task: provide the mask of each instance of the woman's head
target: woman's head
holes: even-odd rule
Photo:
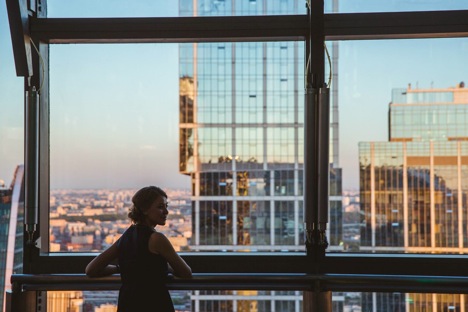
[[[128,216],[132,221],[134,223],[138,223],[142,224],[147,223],[149,216],[153,215],[151,213],[153,209],[163,209],[162,214],[167,214],[167,195],[161,188],[154,186],[147,186],[137,191],[132,198],[132,202],[133,204],[128,215]]]

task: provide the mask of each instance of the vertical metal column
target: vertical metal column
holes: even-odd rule
[[[25,188],[25,229],[28,236],[27,239],[27,244],[32,245],[33,243],[33,238],[38,222],[39,183],[39,100],[39,96],[34,86],[28,91],[26,92],[25,115]]]
[[[19,312],[17,311],[26,312],[37,312],[37,302],[36,298],[37,294],[36,291],[22,291],[21,287],[15,283],[12,286],[12,291],[8,291],[5,296],[7,301],[6,306],[6,312]]]
[[[324,5],[323,0],[307,0],[307,11],[309,18],[309,35],[306,39],[305,104],[304,136],[305,140],[304,171],[304,216],[306,228],[306,251],[311,260],[309,272],[320,272],[320,263],[325,256],[325,251],[328,246],[326,235],[326,227],[328,220],[328,199],[329,145],[329,91],[324,82],[325,53],[324,48],[325,41],[324,30]],[[303,291],[303,298],[304,311],[317,312],[332,312],[332,299],[331,292],[322,292],[319,283],[315,287],[315,291]]]
[[[328,191],[329,151],[329,90],[324,82],[324,61],[325,56],[324,45],[324,12],[323,1],[317,0],[308,0],[307,5],[310,25],[309,36],[306,40],[305,99],[305,130],[304,189],[305,221],[306,225],[306,242],[307,254],[317,263],[319,258],[323,257],[328,244],[326,237],[326,225],[328,221]]]

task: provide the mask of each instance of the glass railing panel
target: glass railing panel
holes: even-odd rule
[[[171,290],[170,293],[175,310],[179,312],[232,311],[284,311],[299,312],[303,311],[302,306],[302,292],[296,291],[276,291],[240,290],[236,291],[232,290],[228,291],[199,291]],[[108,312],[113,311],[117,311],[118,295],[118,291],[47,291],[47,311],[56,312],[83,311],[104,311]]]

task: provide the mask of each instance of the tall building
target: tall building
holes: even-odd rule
[[[359,145],[360,166],[361,228],[361,251],[372,252],[429,253],[441,253],[452,254],[468,252],[467,213],[468,178],[468,90],[462,81],[455,87],[443,89],[413,89],[410,84],[406,89],[395,89],[392,93],[392,100],[389,106],[389,142],[366,142]],[[378,302],[387,301],[386,309],[381,305],[376,311],[394,311],[391,305],[398,301],[409,311],[411,304],[423,303],[430,307],[433,303],[443,307],[460,307],[460,296],[436,296],[429,301],[421,296],[417,299],[405,300],[382,299]]]
[[[279,41],[275,42],[226,42],[181,44],[179,53],[180,75],[179,85],[180,95],[180,172],[191,176],[192,186],[192,235],[190,249],[196,251],[234,251],[245,252],[268,251],[304,251],[303,174],[304,152],[304,42]],[[192,297],[195,311],[231,310],[241,305],[250,307],[247,311],[284,311],[300,311],[302,297],[300,292],[242,292],[243,300],[237,300],[241,292],[214,293],[197,291]],[[180,16],[205,16],[306,14],[305,2],[296,0],[280,1],[204,1],[180,0]],[[332,140],[330,163],[330,222],[327,233],[331,249],[339,249],[342,234],[341,171],[333,161],[338,159],[338,121],[336,117],[331,125]],[[332,115],[338,108],[333,106]]]
[[[11,290],[10,278],[13,273],[22,273],[22,260],[23,238],[24,208],[24,166],[21,165],[16,168],[10,187],[0,187],[0,233],[3,233],[0,236],[0,305],[3,311],[5,308],[5,303],[4,296],[6,291]]]

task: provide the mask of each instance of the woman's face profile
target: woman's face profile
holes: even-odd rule
[[[166,198],[161,196],[156,199],[150,206],[146,213],[146,217],[148,225],[154,226],[159,225],[164,226],[166,223],[168,212],[167,205],[167,200]]]

